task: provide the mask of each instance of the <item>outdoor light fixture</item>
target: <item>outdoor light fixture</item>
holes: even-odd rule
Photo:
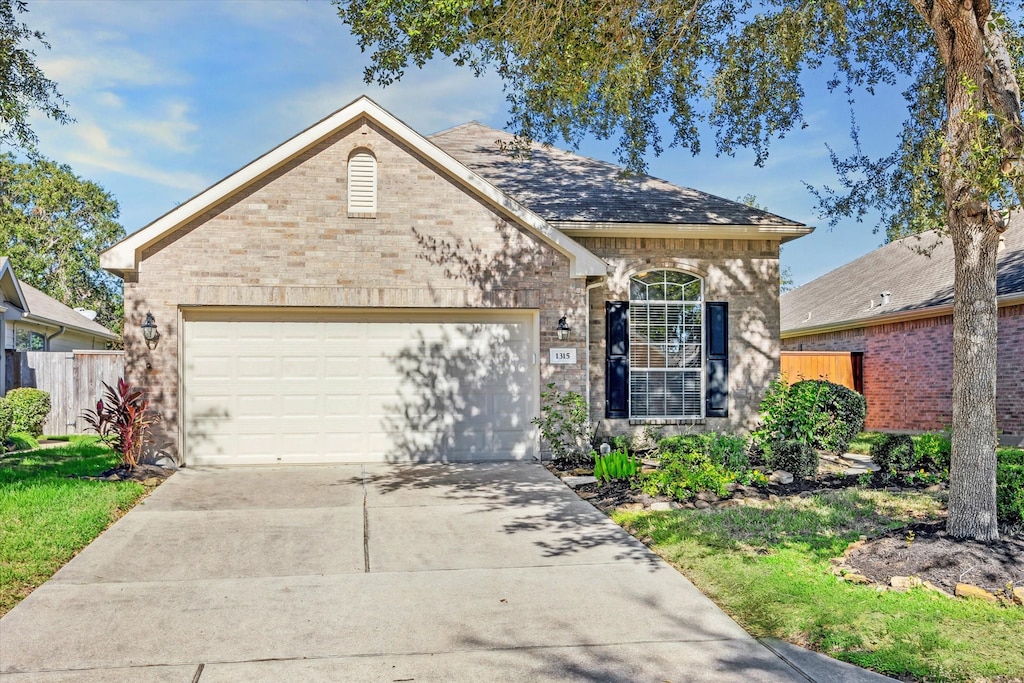
[[[147,312],[145,319],[141,326],[142,331],[147,347],[151,350],[156,348],[160,335],[154,318],[151,312]]]
[[[558,322],[556,330],[558,340],[563,341],[568,340],[571,332],[570,328],[568,325],[566,316],[562,316]]]

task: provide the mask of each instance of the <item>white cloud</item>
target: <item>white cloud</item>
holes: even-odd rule
[[[209,185],[209,181],[198,174],[185,171],[167,171],[160,167],[146,164],[127,157],[111,156],[79,150],[68,152],[66,158],[76,168],[96,168],[148,181],[172,188],[185,190],[192,194]]]
[[[188,153],[195,151],[198,147],[190,138],[191,134],[198,130],[198,126],[188,118],[189,108],[188,104],[179,101],[165,104],[162,117],[134,117],[124,123],[124,128],[137,134],[151,143],[156,143],[173,152]]]

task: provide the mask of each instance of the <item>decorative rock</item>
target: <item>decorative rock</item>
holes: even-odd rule
[[[747,498],[746,497],[746,496],[742,491],[738,490],[737,490],[732,494],[732,498],[738,500]]]
[[[669,502],[663,501],[656,501],[650,504],[650,509],[653,511],[666,511],[674,509],[672,506],[673,504]]]
[[[912,576],[893,576],[890,581],[890,585],[894,590],[901,591],[905,591],[922,585],[922,581],[918,577]]]
[[[790,473],[784,470],[775,470],[769,478],[773,482],[784,485],[792,483],[795,477]]]
[[[700,491],[696,496],[696,500],[702,501],[710,503],[718,500],[718,496],[714,493],[709,491]]]
[[[642,510],[644,507],[642,503],[636,502],[631,502],[629,503],[625,503],[618,506],[617,505],[617,509],[621,511],[629,511]]]
[[[936,493],[940,492],[944,490],[944,486],[941,484],[935,484],[925,488],[925,491],[931,493]]]
[[[948,598],[953,599],[956,597],[939,587],[927,580],[922,583],[922,587],[927,590],[940,594]]]
[[[146,479],[142,482],[143,486],[150,487],[154,487],[159,486],[163,479],[156,477],[151,477]]]
[[[732,482],[725,485],[725,489],[731,493],[733,493],[739,490],[740,486],[738,483]]]
[[[658,460],[646,458],[642,458],[640,463],[644,466],[654,469],[660,468],[660,461]]]
[[[171,458],[167,456],[163,456],[155,460],[153,464],[164,469],[175,471],[179,469],[178,464]]]
[[[707,509],[711,507],[710,503],[700,499],[696,499],[698,500],[693,501],[692,505],[697,509]]]
[[[743,504],[742,500],[726,499],[719,502],[715,505],[716,509],[730,508],[742,506]]]
[[[596,477],[592,476],[567,476],[562,479],[563,483],[572,488],[578,488],[585,485],[597,483]]]
[[[691,510],[696,509],[695,503],[691,502],[686,502],[686,503],[682,505],[683,509],[687,509]]]
[[[1012,601],[1019,605],[1024,605],[1024,587],[1019,586],[1012,588]]]
[[[657,471],[658,467],[642,466],[641,469],[641,473],[643,474],[647,474],[652,472]]]
[[[670,503],[671,509],[676,510],[683,509],[683,505],[675,501],[671,501]]]
[[[120,481],[121,479],[120,475],[115,474],[111,474],[106,477],[102,478],[106,481]]]
[[[580,497],[585,500],[588,500],[597,496],[598,495],[596,492],[582,491],[578,493]]]
[[[813,491],[801,491],[798,495],[799,498],[801,498],[805,499],[813,496],[816,493]]]
[[[868,584],[872,581],[867,577],[861,574],[853,573],[848,573],[842,576],[843,580],[844,580],[850,583],[859,584]]]
[[[958,583],[955,588],[955,596],[965,598],[977,598],[994,603],[998,602],[997,597],[991,593],[979,587],[970,584]]]
[[[775,503],[781,501],[780,497],[774,494],[769,494],[768,498],[769,502],[771,502]]]

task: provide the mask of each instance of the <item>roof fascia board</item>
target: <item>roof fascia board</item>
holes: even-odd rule
[[[27,312],[22,315],[22,320],[28,322],[40,325],[46,327],[59,328],[63,327],[69,330],[82,333],[91,336],[113,341],[119,340],[118,336],[112,333],[101,332],[78,326],[71,323],[58,321]]]
[[[871,318],[850,320],[820,326],[797,328],[781,331],[780,338],[787,339],[881,325],[929,318],[944,315],[951,315],[953,311],[952,303],[886,314]],[[1024,292],[1018,292],[997,297],[997,307],[1002,308],[1014,305],[1024,304]]]
[[[607,274],[607,266],[604,261],[550,225],[538,215],[519,203],[472,171],[368,98],[363,96],[275,148],[102,253],[100,258],[103,268],[119,275],[137,270],[142,251],[220,202],[255,182],[350,123],[364,116],[382,126],[496,209],[538,235],[544,241],[569,258],[571,276],[578,277]]]
[[[721,225],[715,224],[653,223],[620,223],[593,221],[550,221],[551,225],[558,229],[563,233],[572,237],[648,237],[726,239],[760,239],[777,240],[784,243],[811,233],[816,229],[812,226],[796,225],[770,225],[748,224]]]

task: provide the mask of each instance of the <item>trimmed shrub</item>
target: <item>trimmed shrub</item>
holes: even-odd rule
[[[870,458],[880,467],[883,472],[891,474],[910,471],[916,468],[918,460],[916,456],[914,442],[910,435],[903,434],[886,434],[870,448]]]
[[[8,437],[12,430],[13,420],[13,409],[5,398],[0,397],[0,453],[5,450]]]
[[[26,432],[37,438],[42,434],[44,425],[50,410],[51,403],[49,393],[39,389],[24,387],[8,391],[6,399],[13,411],[13,419],[12,432]]]
[[[862,431],[866,414],[866,401],[863,396],[843,386],[822,380],[805,380],[789,385],[784,377],[772,382],[760,407],[763,422],[752,434],[754,450],[761,452],[767,451],[770,443],[777,441],[799,440],[815,448],[836,453],[845,453],[850,441]]]
[[[838,454],[845,453],[850,442],[863,430],[866,417],[867,405],[864,396],[844,386],[823,380],[805,380],[793,384],[792,391],[797,394],[817,394],[817,410],[821,415],[815,422],[815,429],[811,437],[811,445],[816,448]]]
[[[1019,525],[1024,524],[1024,449],[1002,449],[997,456],[997,484],[996,488],[997,506],[997,517],[1000,522],[1009,525]]]
[[[782,440],[771,443],[765,451],[766,461],[773,470],[784,470],[793,474],[795,478],[805,478],[814,476],[817,472],[819,464],[819,457],[817,452],[814,448],[802,441],[796,440]]]

